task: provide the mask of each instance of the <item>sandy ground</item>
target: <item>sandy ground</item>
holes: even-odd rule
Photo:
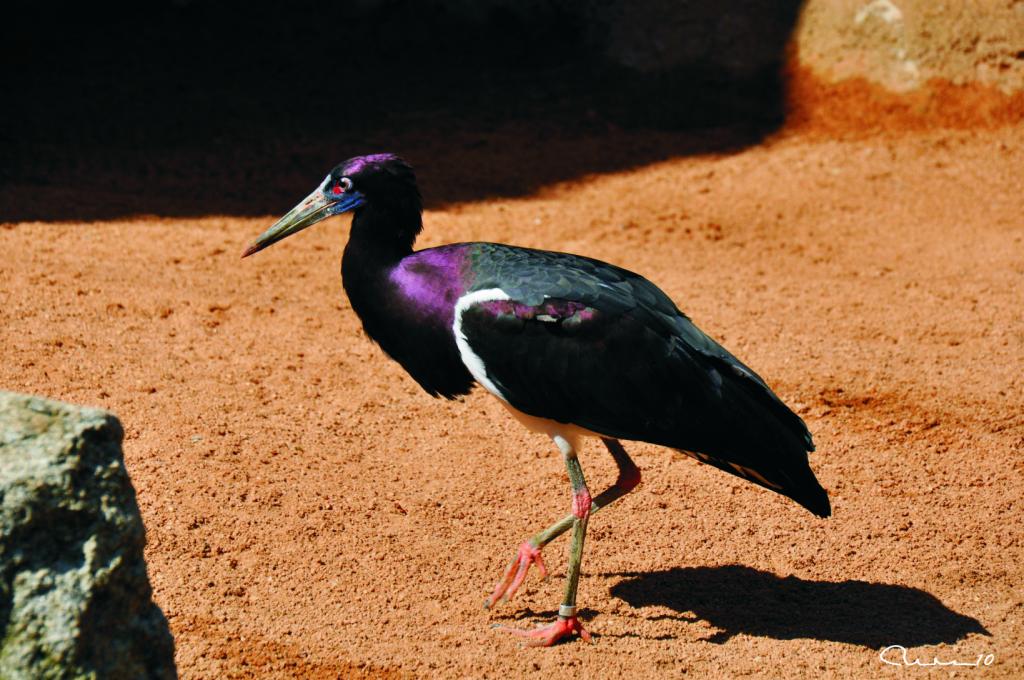
[[[518,542],[569,509],[568,482],[553,445],[523,430],[483,392],[453,403],[430,399],[365,337],[341,289],[337,268],[348,219],[336,219],[242,262],[242,246],[276,217],[135,218],[81,223],[9,223],[0,227],[0,387],[112,409],[126,425],[125,454],[148,531],[147,557],[156,599],[171,621],[183,678],[331,678],[340,676],[551,677],[742,677],[934,677],[935,671],[884,665],[878,650],[903,644],[912,659],[971,662],[991,653],[993,666],[955,670],[957,677],[1021,677],[1024,672],[1024,525],[1021,521],[1024,457],[1024,127],[990,131],[930,131],[842,140],[792,132],[735,153],[695,155],[547,186],[525,197],[456,204],[428,211],[422,246],[462,240],[492,240],[589,254],[643,273],[663,287],[696,322],[762,374],[807,421],[819,446],[811,464],[831,495],[835,517],[820,521],[789,501],[655,446],[627,445],[645,474],[641,488],[592,520],[579,598],[596,645],[575,641],[545,650],[525,649],[490,625],[532,626],[551,618],[560,598],[565,538],[548,547],[549,583],[532,575],[516,600],[488,614],[481,604]],[[600,489],[615,476],[610,459],[595,442],[582,455],[592,488]],[[327,168],[309,167],[310,188]]]

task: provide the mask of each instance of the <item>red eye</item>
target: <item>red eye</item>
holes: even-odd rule
[[[332,192],[336,195],[341,194],[343,190],[342,189],[338,184],[335,184],[332,189]]]

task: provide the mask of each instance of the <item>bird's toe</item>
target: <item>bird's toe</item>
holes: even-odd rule
[[[542,578],[546,580],[548,576],[548,572],[542,558],[540,548],[528,540],[519,546],[517,553],[510,562],[492,593],[485,601],[484,607],[488,609],[500,600],[509,601],[523,584],[531,564],[536,564]]]
[[[559,617],[553,623],[530,630],[522,630],[504,626],[497,626],[498,629],[526,639],[524,645],[534,647],[546,647],[551,646],[565,638],[571,637],[573,633],[578,633],[581,639],[592,644],[592,637],[575,615],[571,617]]]

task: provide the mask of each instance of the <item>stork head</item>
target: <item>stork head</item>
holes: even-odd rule
[[[391,221],[399,233],[394,235],[408,239],[410,244],[419,231],[422,203],[411,166],[394,154],[375,154],[352,158],[336,166],[309,195],[250,244],[241,257],[246,257],[261,250],[330,216],[352,211],[358,215],[363,208],[372,207],[378,213],[394,215],[397,219]]]

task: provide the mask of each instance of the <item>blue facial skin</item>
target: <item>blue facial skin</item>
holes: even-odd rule
[[[344,213],[355,209],[365,204],[365,197],[359,192],[353,189],[341,195],[327,210],[325,217]],[[335,198],[330,195],[329,199]]]
[[[342,214],[366,204],[367,199],[354,189],[350,189],[345,193],[337,197],[332,194],[331,189],[325,188],[324,193],[327,198],[331,203],[324,212],[324,213],[305,226],[310,226],[314,223],[333,216]]]

